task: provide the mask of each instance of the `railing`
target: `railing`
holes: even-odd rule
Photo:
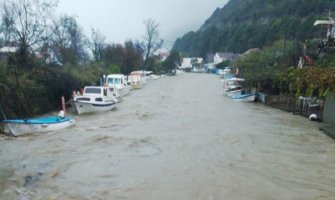
[[[311,114],[316,114],[318,118],[318,120],[322,121],[323,102],[324,101],[319,99],[311,97],[300,97],[298,98],[289,96],[281,95],[266,95],[265,98],[265,105],[283,110],[288,112],[292,112],[294,114],[301,115],[307,117],[311,116]]]

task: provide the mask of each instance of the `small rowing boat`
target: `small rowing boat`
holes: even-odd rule
[[[2,121],[3,124],[5,128],[5,132],[15,136],[28,135],[26,134],[40,133],[53,131],[73,126],[75,124],[75,120],[68,116],[64,117],[58,116],[52,116],[50,117],[37,118],[25,119],[7,119]]]

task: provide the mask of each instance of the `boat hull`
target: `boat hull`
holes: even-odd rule
[[[117,86],[117,89],[121,97],[123,97],[129,94],[130,90],[131,87],[129,86],[125,86],[123,87],[119,88],[121,87],[118,88]]]
[[[78,101],[75,101],[76,111],[77,109],[78,114],[88,113],[101,112],[108,111],[114,109],[116,104],[115,102],[101,103],[94,103]]]
[[[35,119],[19,120],[5,120],[2,122],[5,126],[6,130],[8,130],[10,134],[14,135],[15,136],[19,136],[36,133],[40,133],[49,132],[53,131],[70,127],[74,125],[75,125],[75,120],[69,117],[61,118],[60,118],[56,116],[55,117],[39,118]]]
[[[242,90],[234,90],[227,92],[225,90],[224,95],[230,97],[231,97],[241,94]]]
[[[239,94],[241,95],[236,95],[231,97],[234,101],[238,101],[249,102],[254,102],[256,98],[257,95],[255,94]]]
[[[130,85],[132,88],[133,89],[141,89],[142,88],[142,84],[138,83],[130,83]]]

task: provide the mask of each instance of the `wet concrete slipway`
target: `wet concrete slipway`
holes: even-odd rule
[[[335,199],[335,141],[318,131],[319,124],[298,116],[258,104],[235,102],[222,96],[222,85],[217,76],[204,74],[182,74],[175,77],[166,77],[156,80],[151,80],[143,89],[134,91],[119,104],[116,110],[104,113],[79,116],[74,115],[77,123],[75,127],[51,133],[17,138],[0,137],[0,199],[38,200],[67,199],[79,200],[84,199],[141,200],[220,200],[227,199],[248,200],[293,199],[314,200]]]

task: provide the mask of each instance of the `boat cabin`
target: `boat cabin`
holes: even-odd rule
[[[224,79],[223,87],[225,92],[228,92],[236,90],[241,90],[242,88],[242,82],[244,82],[244,79],[243,78],[239,78],[233,77],[234,78]]]
[[[106,80],[106,84],[109,85],[127,85],[126,77],[122,74],[111,74],[107,76]]]
[[[78,101],[85,101],[89,102],[91,101],[98,102],[102,102],[106,99],[108,99],[111,97],[113,97],[113,87],[111,90],[109,87],[97,86],[88,86],[84,88],[84,90],[83,95],[75,97],[75,100]]]

